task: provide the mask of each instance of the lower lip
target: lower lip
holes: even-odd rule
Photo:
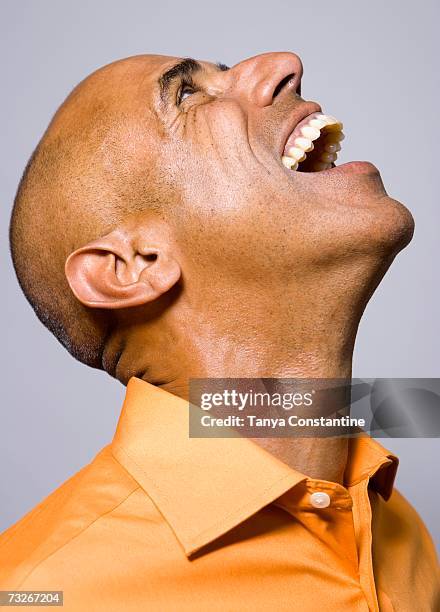
[[[365,175],[379,174],[379,170],[373,164],[369,162],[359,161],[353,161],[334,167],[327,171],[333,173],[352,174],[367,174]]]

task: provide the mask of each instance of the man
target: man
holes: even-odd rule
[[[267,53],[230,67],[160,56],[140,56],[113,63],[90,76],[73,91],[56,114],[31,159],[19,187],[11,222],[11,250],[19,282],[40,319],[76,358],[129,384],[115,438],[95,459],[4,534],[0,540],[1,589],[63,590],[66,610],[320,610],[436,610],[440,601],[435,549],[418,515],[393,487],[398,459],[368,437],[274,438],[189,438],[188,433],[188,381],[192,378],[350,378],[355,333],[365,305],[396,254],[412,239],[413,221],[407,209],[387,196],[376,168],[360,161],[333,168],[342,137],[340,123],[300,96],[302,65],[292,53]]]

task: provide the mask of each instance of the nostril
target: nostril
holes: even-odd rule
[[[283,89],[295,76],[295,75],[296,74],[292,73],[282,79],[279,84],[278,84],[274,90],[273,95],[273,99],[274,99],[280,94]]]

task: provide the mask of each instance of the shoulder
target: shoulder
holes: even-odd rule
[[[373,554],[376,580],[379,589],[385,592],[392,601],[400,602],[402,609],[437,610],[440,602],[440,576],[436,550],[430,534],[418,513],[408,501],[398,490],[394,489],[390,499],[386,501],[376,494],[372,500],[373,510],[372,522],[373,540]]]
[[[108,445],[92,461],[64,483],[16,523],[0,535],[0,588],[18,588],[30,573],[47,558],[62,548],[70,541],[80,535],[99,519],[117,507],[138,488],[138,484],[114,458]]]
[[[383,504],[382,513],[384,519],[387,519],[385,526],[388,530],[390,535],[400,533],[401,537],[405,536],[409,538],[414,538],[419,540],[421,537],[425,544],[432,545],[432,541],[425,525],[417,511],[403,495],[395,488],[389,500]]]
[[[389,501],[385,501],[377,495],[373,518],[373,530],[376,541],[384,544],[387,551],[407,560],[412,565],[416,564],[435,575],[438,571],[438,560],[435,545],[423,521],[418,513],[410,503],[398,490],[394,489]]]

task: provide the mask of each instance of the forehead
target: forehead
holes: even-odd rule
[[[88,77],[79,87],[83,94],[90,102],[93,98],[92,107],[98,102],[107,109],[108,113],[117,116],[123,114],[130,116],[143,115],[148,108],[158,120],[162,112],[161,103],[161,79],[186,58],[160,55],[138,55],[114,62],[100,69]],[[219,72],[219,66],[209,61],[191,59],[190,62],[197,62],[201,68],[197,73],[197,79]],[[90,107],[86,103],[84,107]]]
[[[122,78],[125,81],[126,85],[141,86],[153,88],[158,85],[161,77],[174,67],[187,58],[158,55],[139,55],[115,62],[106,66],[96,73],[97,75],[101,74],[111,80],[115,79],[118,80]],[[213,73],[218,71],[218,65],[208,61],[196,59],[191,61],[196,61],[201,67],[203,73]]]
[[[79,84],[58,110],[50,127],[50,135],[52,139],[58,135],[67,143],[69,134],[77,140],[81,150],[94,152],[95,160],[101,153],[107,163],[114,169],[114,164],[109,162],[122,151],[126,155],[138,157],[138,151],[145,151],[147,141],[153,145],[156,138],[163,136],[168,112],[162,108],[160,94],[160,80],[164,74],[182,61],[182,57],[155,55],[138,55],[114,62],[99,69]],[[218,67],[210,62],[196,60],[201,64],[202,74],[218,72]]]

